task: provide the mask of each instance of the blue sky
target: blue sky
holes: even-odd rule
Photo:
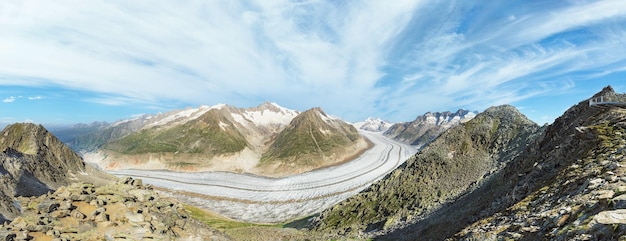
[[[395,122],[408,121],[428,111],[455,111],[460,108],[481,111],[492,105],[512,104],[538,124],[550,123],[569,107],[610,85],[620,92],[626,92],[626,0],[588,1],[584,0],[540,1],[517,0],[497,1],[434,0],[399,1],[209,1],[90,1],[2,0],[0,5],[0,122],[6,123],[27,121],[55,124],[100,121],[113,121],[137,115],[221,103],[242,107],[256,106],[265,101],[271,101],[292,109],[303,110],[317,106],[348,121],[357,121],[372,116]]]

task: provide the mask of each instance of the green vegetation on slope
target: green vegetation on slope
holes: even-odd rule
[[[172,127],[144,129],[107,144],[104,148],[124,154],[136,154],[170,152],[195,153],[217,155],[222,154],[239,152],[244,149],[247,145],[245,138],[239,133],[233,125],[220,110],[210,110],[198,119],[186,123],[182,125],[177,125]]]
[[[427,147],[381,181],[374,184],[369,189],[354,196],[323,212],[316,222],[317,230],[337,230],[341,232],[353,232],[389,229],[399,222],[410,221],[433,210],[433,208],[453,199],[463,193],[502,162],[509,161],[506,158],[520,152],[539,130],[538,126],[527,119],[510,105],[490,108],[465,124],[454,127],[445,132]]]
[[[278,135],[269,149],[262,157],[260,164],[262,165],[282,161],[292,161],[299,165],[314,165],[314,161],[318,160],[338,148],[344,147],[353,143],[360,138],[357,130],[352,126],[345,123],[340,123],[336,122],[332,125],[324,121],[319,115],[325,115],[319,108],[315,108],[302,113],[292,120],[289,126]]]
[[[254,241],[255,240],[261,241],[268,240],[334,240],[338,238],[328,234],[303,229],[299,229],[288,227],[291,224],[279,224],[271,225],[248,223],[231,220],[190,205],[183,205],[186,210],[190,213],[191,217],[204,223],[211,227],[216,229],[228,235],[231,239],[236,240]],[[345,238],[341,238],[341,240],[345,240]]]
[[[553,124],[537,152],[531,152],[529,157],[519,162],[525,164],[514,166],[511,170],[521,172],[516,179],[507,174],[503,178],[513,179],[517,185],[513,189],[506,185],[516,198],[508,205],[501,205],[501,209],[486,215],[456,234],[455,239],[526,240],[617,240],[626,234],[626,227],[623,223],[623,216],[617,215],[626,208],[625,196],[626,188],[623,177],[626,172],[626,139],[624,135],[626,128],[626,110],[618,108],[592,108],[584,101],[569,110]],[[490,203],[507,203],[496,199]],[[606,88],[603,92],[611,90]]]

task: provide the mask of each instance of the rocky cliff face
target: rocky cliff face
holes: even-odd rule
[[[22,215],[6,225],[0,225],[0,240],[142,240],[146,239],[169,240],[230,240],[227,236],[191,218],[189,214],[179,202],[168,198],[162,197],[148,186],[141,185],[141,180],[126,178],[117,183],[98,187],[91,184],[81,183],[76,183],[66,187],[61,187],[52,193],[36,197],[22,197],[16,202],[23,211]]]
[[[419,116],[412,122],[399,123],[392,125],[389,129],[383,134],[399,141],[412,145],[423,146],[427,144],[444,131],[454,126],[468,121],[474,118],[475,114],[476,113],[461,109],[454,113],[448,111],[446,112],[435,112],[433,113],[429,112],[423,115]]]
[[[624,194],[626,190],[623,168],[626,144],[624,136],[626,112],[623,107],[609,106],[590,107],[587,99],[569,109],[551,125],[543,128],[542,134],[534,138],[532,133],[523,139],[519,134],[531,127],[509,128],[510,134],[486,135],[470,138],[476,147],[488,150],[502,165],[482,177],[474,176],[477,165],[471,165],[470,159],[458,158],[463,164],[448,162],[438,154],[427,155],[431,146],[416,155],[419,165],[412,161],[373,187],[371,191],[359,194],[363,207],[347,202],[321,214],[318,229],[340,227],[345,231],[359,230],[363,236],[375,236],[381,240],[560,240],[612,240],[626,234]],[[354,221],[355,225],[336,218],[337,214],[360,217],[380,216],[378,223],[370,222],[365,226]],[[428,189],[418,185],[423,179],[431,180],[437,187],[431,202],[403,201],[396,200],[422,200],[429,197],[429,192],[419,191]],[[431,144],[433,148],[458,128],[473,128],[475,120],[480,120],[481,113],[473,120],[459,127],[452,128]],[[615,95],[613,88],[607,87],[594,96]],[[459,142],[450,142],[447,146],[465,146],[462,137]],[[425,169],[431,171],[413,176],[406,174]],[[441,170],[427,168],[434,163],[440,163]],[[475,180],[468,185],[436,184],[442,182],[466,184],[471,180]],[[405,206],[397,212],[385,207]],[[407,197],[401,193],[417,193],[421,194]],[[376,210],[383,215],[372,215],[370,209]],[[462,172],[453,170],[460,165]],[[375,200],[375,206],[366,200]]]
[[[19,212],[19,208],[13,204],[13,196],[27,196],[40,195],[61,186],[66,185],[75,180],[86,180],[101,182],[109,177],[105,174],[85,165],[80,156],[79,156],[40,125],[28,124],[14,124],[6,127],[0,134],[0,180],[0,199],[2,203],[0,214],[6,218],[12,218]]]
[[[456,239],[568,240],[616,240],[626,234],[626,196],[626,167],[626,111],[623,107],[609,106],[590,107],[587,101],[583,101],[568,110],[549,127],[540,142],[517,159],[503,171],[502,178],[511,180],[503,184],[510,190],[499,192],[506,195],[494,196],[489,204],[492,208],[486,209],[479,213],[482,218],[455,234]],[[608,87],[593,96],[619,96],[624,100],[626,96],[615,93],[612,88]]]
[[[318,230],[338,230],[349,235],[371,235],[381,232],[383,233],[419,219],[435,210],[443,204],[456,198],[477,185],[480,180],[488,176],[519,153],[535,138],[540,128],[511,106],[499,106],[488,109],[463,125],[458,125],[445,132],[395,171],[363,192],[342,202],[321,214],[315,224]]]

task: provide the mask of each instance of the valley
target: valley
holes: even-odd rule
[[[162,170],[116,170],[109,173],[119,176],[131,176],[143,179],[144,183],[151,184],[157,187],[161,187],[163,191],[184,201],[199,207],[214,211],[222,215],[237,220],[258,223],[278,223],[310,215],[321,211],[365,189],[374,182],[382,178],[400,165],[416,151],[414,147],[394,141],[384,136],[379,132],[359,131],[375,145],[354,160],[335,166],[327,167],[296,175],[280,178],[272,178],[253,175],[222,172],[205,172],[187,173]]]
[[[496,239],[603,240],[626,234],[625,203],[626,196],[624,123],[626,114],[622,106],[626,97],[608,86],[599,93],[574,105],[552,124],[539,126],[511,105],[493,106],[475,115],[467,111],[436,113],[427,113],[410,122],[391,125],[379,119],[369,119],[361,123],[348,124],[315,108],[299,114],[268,132],[264,153],[256,166],[265,165],[288,175],[263,175],[252,171],[204,170],[180,170],[150,166],[125,165],[115,169],[95,168],[40,125],[20,123],[9,126],[0,133],[0,178],[5,188],[0,189],[0,218],[6,221],[0,228],[0,239],[45,240],[37,237],[91,240],[106,232],[105,237],[139,239],[161,235],[229,240],[475,240]],[[111,145],[124,148],[140,135],[153,136],[135,144],[137,148],[152,148],[172,140],[183,140],[196,132],[219,132],[227,121],[236,132],[223,132],[230,137],[245,136],[241,130],[263,131],[268,129],[249,118],[250,130],[228,120],[238,112],[271,116],[278,112],[267,109],[280,109],[274,104],[263,104],[264,110],[199,108],[198,118],[179,118],[177,113],[161,116],[161,120],[174,119],[178,122],[154,129],[149,118],[128,129],[115,129],[121,124],[98,127],[98,133],[129,132],[121,137],[94,135],[92,140],[107,140],[100,147]],[[340,162],[325,162],[338,148],[352,145],[359,140],[370,144],[362,151]],[[182,138],[159,135],[179,129],[188,131]],[[214,145],[205,143],[209,156]],[[591,101],[599,98],[612,101],[599,103]],[[176,150],[186,151],[184,144]]]

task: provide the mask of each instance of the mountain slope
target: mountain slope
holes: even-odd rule
[[[468,121],[475,117],[475,113],[460,109],[454,113],[448,111],[446,112],[429,112],[423,115],[419,116],[412,122],[398,123],[393,125],[384,133],[385,135],[402,142],[413,145],[424,146],[435,138],[444,131],[454,126]]]
[[[5,240],[230,240],[230,238],[216,230],[207,226],[192,218],[193,213],[186,210],[182,204],[168,197],[162,196],[150,187],[141,185],[142,180],[127,178],[115,183],[101,186],[97,186],[87,183],[74,183],[68,186],[60,187],[56,191],[36,197],[19,197],[17,201],[22,208],[22,213],[10,223],[4,225],[0,224],[0,239]]]
[[[259,164],[263,168],[271,170],[281,170],[279,172],[296,173],[328,165],[347,160],[368,146],[367,144],[354,127],[338,119],[330,117],[319,108],[313,108],[302,113],[292,120],[286,128],[278,134],[269,148],[263,155]]]
[[[490,205],[497,208],[487,209],[480,213],[481,219],[456,234],[456,238],[483,238],[526,240],[615,240],[626,235],[626,228],[623,214],[626,210],[625,196],[626,188],[623,177],[626,172],[626,137],[626,109],[614,106],[593,107],[585,100],[569,109],[548,128],[544,137],[537,146],[518,158],[517,162],[503,171],[501,180],[509,180],[503,188],[511,188],[502,192],[506,193],[506,199],[501,195],[492,195]],[[614,96],[626,103],[626,95],[617,93],[609,86],[593,97]]]
[[[367,148],[367,144],[354,128],[340,120],[328,117],[319,109],[315,109],[316,114],[302,113],[284,108],[274,103],[267,102],[253,108],[238,108],[226,105],[204,106],[197,109],[189,109],[149,118],[145,117],[143,126],[139,127],[118,129],[121,126],[139,122],[137,120],[121,121],[100,132],[107,135],[102,140],[109,139],[98,150],[85,153],[85,159],[106,169],[165,169],[181,171],[216,171],[245,172],[273,176],[280,176],[298,173],[347,160]],[[112,138],[108,133],[119,130],[131,131],[120,138]],[[315,139],[305,138],[313,135]],[[306,127],[312,130],[302,131]]]
[[[476,185],[470,185],[459,195],[450,197],[446,200],[431,202],[429,206],[410,205],[406,214],[380,211],[379,223],[354,224],[350,226],[336,221],[334,226],[344,230],[346,226],[361,228],[369,224],[367,236],[376,236],[380,240],[443,240],[448,238],[467,240],[614,240],[626,234],[623,215],[626,211],[626,197],[620,195],[626,192],[622,177],[626,171],[623,167],[626,144],[624,133],[626,126],[626,109],[614,106],[592,106],[585,100],[570,108],[550,126],[544,127],[539,138],[524,138],[522,142],[512,141],[508,143],[526,143],[527,147],[509,153],[505,165],[484,178],[475,180]],[[382,196],[370,191],[358,195],[377,201],[380,206],[394,206],[394,195],[384,194],[399,187],[403,192],[415,193],[418,188],[403,188],[419,179],[407,177],[405,173],[410,173],[425,167],[421,165],[412,165],[414,170],[403,168],[401,172],[395,172],[372,189],[383,191]],[[352,213],[363,214],[369,213],[363,208],[346,203],[322,214],[317,228],[331,229],[333,225],[328,225],[338,211],[353,209]],[[620,96],[626,103],[626,95],[618,95],[608,86],[595,96]],[[443,175],[433,172],[438,183],[452,180],[445,173],[454,170],[447,168]],[[443,197],[456,188],[449,186],[439,189]],[[477,141],[480,146],[495,147],[494,142]],[[436,144],[456,127],[446,132],[431,145]],[[494,154],[502,157],[501,151],[496,148]],[[427,151],[428,147],[417,156],[417,160]],[[471,126],[474,120],[462,126]],[[442,159],[433,156],[430,161]],[[428,175],[419,178],[430,179]],[[410,199],[424,199],[417,196]]]
[[[6,127],[0,134],[0,178],[0,197],[2,204],[0,219],[5,218],[13,218],[18,210],[13,204],[12,200],[13,196],[26,196],[39,195],[76,180],[82,180],[99,183],[103,183],[111,177],[86,165],[81,158],[42,126],[29,123],[25,124],[14,124]]]
[[[411,222],[433,211],[443,203],[452,200],[462,194],[469,188],[474,187],[479,180],[508,161],[522,151],[530,141],[534,139],[540,128],[511,106],[491,107],[464,124],[455,126],[445,132],[392,173],[366,190],[321,213],[315,223],[317,230],[337,230],[341,233],[348,232],[355,234],[362,232],[373,234],[379,231],[393,230],[404,223]]]
[[[142,169],[166,169],[184,171],[199,171],[204,170],[246,172],[253,172],[262,152],[267,146],[267,142],[288,124],[291,119],[299,113],[282,107],[272,103],[267,102],[256,107],[243,109],[221,104],[213,106],[205,106],[149,116],[119,122],[105,129],[99,133],[93,133],[96,139],[99,134],[119,130],[128,130],[126,135],[116,138],[111,138],[95,151],[86,152],[85,156],[88,161],[107,169],[137,168]],[[123,126],[131,126],[135,128],[127,128]],[[137,126],[140,120],[142,124]]]
[[[221,107],[222,105],[214,106],[201,106],[195,109],[190,108],[152,115],[142,115],[134,118],[118,121],[112,124],[103,125],[100,123],[96,123],[96,126],[77,125],[71,128],[56,131],[55,134],[59,134],[61,139],[71,147],[78,152],[89,152],[96,151],[106,144],[117,140],[147,127],[168,125],[172,125],[192,120],[200,116],[210,110]],[[87,132],[80,135],[73,135],[72,133]]]
[[[233,123],[234,121],[227,111],[223,109],[211,109],[200,116],[183,124],[167,127],[153,126],[128,135],[118,140],[105,144],[104,149],[126,154],[136,154],[170,152],[191,153],[199,153],[207,155],[214,155],[226,153],[238,152],[247,146],[246,140],[237,130]]]

